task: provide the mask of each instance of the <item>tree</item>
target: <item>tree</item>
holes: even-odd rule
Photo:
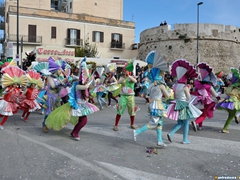
[[[96,57],[96,56],[98,53],[97,46],[94,44],[90,44],[89,42],[89,38],[87,38],[84,43],[83,47],[80,48],[76,47],[75,48],[75,57]]]

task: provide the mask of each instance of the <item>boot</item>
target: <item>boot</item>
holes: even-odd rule
[[[162,137],[162,132],[163,122],[164,121],[160,120],[156,129],[158,142],[157,143],[158,146],[166,147],[167,145],[163,142]]]

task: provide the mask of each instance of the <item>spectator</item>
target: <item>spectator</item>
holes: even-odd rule
[[[141,71],[141,69],[138,62],[136,65],[136,73],[135,73],[137,77],[139,71],[140,73]]]

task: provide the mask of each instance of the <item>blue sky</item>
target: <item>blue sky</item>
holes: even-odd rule
[[[235,26],[240,27],[240,0],[191,0],[124,0],[124,11],[123,13],[125,21],[131,21],[135,22],[135,42],[139,42],[141,32],[146,29],[158,26],[162,21],[166,20],[169,25],[179,24],[186,23],[197,23],[197,5],[199,2],[203,2],[203,4],[199,6],[199,23],[209,23],[216,24],[231,25]]]
[[[131,21],[135,22],[135,42],[139,42],[141,32],[146,29],[158,26],[162,21],[166,20],[169,25],[179,24],[184,23],[197,23],[197,5],[199,2],[203,2],[203,4],[199,6],[199,23],[208,23],[230,25],[240,27],[240,19],[239,21],[240,13],[240,0],[205,0],[200,1],[196,0],[123,0],[123,19],[126,21]],[[0,35],[4,32],[0,31]],[[0,0],[1,3],[4,0]]]

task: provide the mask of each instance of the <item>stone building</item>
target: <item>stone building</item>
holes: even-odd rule
[[[144,60],[147,54],[152,50],[157,50],[170,65],[174,60],[182,58],[187,60],[194,65],[198,64],[197,63],[197,24],[175,24],[173,28],[169,25],[155,27],[147,29],[141,32],[140,36],[139,55],[139,60]],[[199,42],[198,40],[199,48],[199,62],[205,62],[214,68],[214,72],[221,71],[226,73],[230,72],[230,67],[236,67],[237,69],[240,64],[240,28],[233,26],[228,26],[217,24],[199,24]]]

